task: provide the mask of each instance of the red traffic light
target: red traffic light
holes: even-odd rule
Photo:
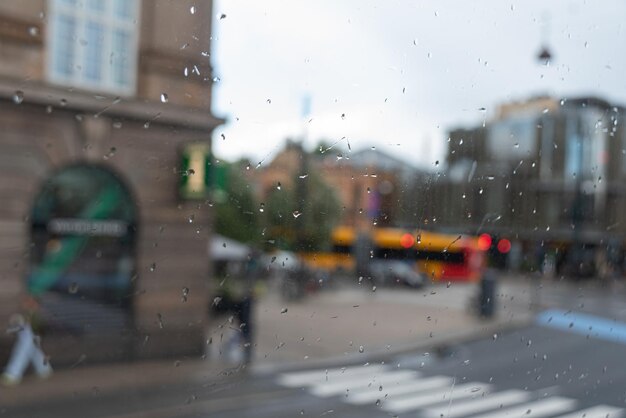
[[[504,254],[508,253],[511,249],[511,242],[507,239],[500,239],[497,245],[497,248],[500,253]]]
[[[408,233],[406,233],[402,235],[400,240],[400,244],[403,248],[407,249],[411,248],[414,244],[415,243],[415,239],[412,234]]]
[[[478,238],[478,247],[481,251],[485,251],[489,250],[492,244],[492,239],[490,235],[485,233],[481,234]]]

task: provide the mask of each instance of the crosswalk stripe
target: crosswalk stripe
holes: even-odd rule
[[[383,403],[383,409],[396,413],[402,413],[407,411],[414,410],[447,401],[458,399],[463,399],[475,396],[480,396],[490,386],[482,383],[474,382],[454,387],[450,386],[425,392],[419,392],[416,394],[409,394],[399,399],[393,399]]]
[[[392,398],[395,395],[402,395],[408,393],[430,390],[440,388],[444,386],[449,387],[452,383],[453,379],[445,376],[433,376],[435,377],[426,378],[409,382],[405,382],[401,385],[385,386],[381,392],[378,387],[373,387],[366,391],[353,394],[346,398],[346,402],[353,404],[359,404],[374,403],[376,400],[384,398],[388,400]]]
[[[354,376],[372,376],[389,369],[389,367],[384,365],[369,365],[367,366],[356,366],[344,368],[339,368],[324,370],[318,370],[301,372],[287,373],[283,374],[278,377],[278,383],[287,387],[299,387],[317,384],[329,381],[337,381],[344,378],[350,378]]]
[[[327,382],[311,387],[310,392],[316,396],[325,397],[343,394],[347,392],[350,393],[360,390],[369,390],[372,386],[377,388],[381,385],[414,379],[420,375],[416,372],[407,370],[402,371],[384,372],[378,375],[366,376],[355,376],[348,380],[343,380],[336,382]]]
[[[556,414],[560,414],[568,411],[574,409],[576,401],[572,399],[559,397],[553,397],[532,402],[526,403],[518,406],[500,410],[480,416],[480,418],[538,418],[552,416]]]
[[[600,405],[586,409],[581,410],[557,417],[558,418],[621,418],[624,414],[624,410],[621,408],[611,406],[603,405]]]
[[[438,418],[442,417],[449,418],[457,418],[487,411],[491,409],[510,406],[527,401],[530,397],[529,393],[519,390],[508,390],[508,391],[492,393],[479,398],[466,400],[461,402],[443,403],[439,406],[426,409],[423,413],[424,417],[429,418]]]

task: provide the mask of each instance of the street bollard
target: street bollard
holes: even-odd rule
[[[493,270],[486,270],[484,273],[480,283],[479,308],[479,313],[481,317],[490,318],[495,315],[496,280],[496,276]]]

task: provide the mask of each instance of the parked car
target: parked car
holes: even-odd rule
[[[372,261],[369,267],[373,281],[379,285],[390,285],[401,284],[413,287],[421,287],[425,285],[427,281],[427,278],[425,274],[415,270],[411,264],[402,261],[392,260],[387,260],[383,261]]]

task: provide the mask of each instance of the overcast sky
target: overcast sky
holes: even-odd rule
[[[220,157],[230,159],[246,156],[266,163],[281,148],[285,138],[306,136],[311,147],[323,138],[355,150],[373,146],[420,166],[433,166],[435,160],[444,160],[447,133],[452,127],[482,124],[484,118],[489,118],[498,103],[546,93],[558,96],[593,95],[626,105],[626,1],[484,1],[308,0],[215,0],[212,62],[219,80],[214,85],[214,113],[229,120],[214,134],[214,151]],[[544,39],[550,47],[555,59],[549,66],[539,65],[536,57]],[[303,104],[308,96],[311,112],[303,119]]]

